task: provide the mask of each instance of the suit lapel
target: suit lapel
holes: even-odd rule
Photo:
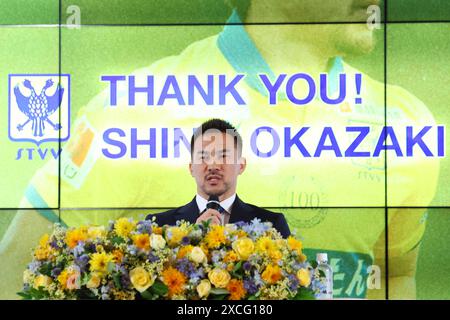
[[[255,212],[252,207],[243,202],[236,194],[236,197],[232,207],[229,223],[235,223],[241,221],[248,222],[255,218],[256,217]]]
[[[195,223],[199,215],[199,209],[196,202],[196,198],[194,197],[192,201],[184,206],[178,209],[176,215],[176,219],[174,220],[183,220],[187,221],[191,223]]]
[[[235,223],[240,221],[249,222],[256,217],[255,210],[250,206],[244,202],[236,195],[236,197],[232,207],[229,223]],[[176,221],[181,220],[187,221],[191,223],[195,223],[199,215],[199,209],[196,202],[195,196],[192,201],[184,206],[179,208],[176,213],[175,218]]]

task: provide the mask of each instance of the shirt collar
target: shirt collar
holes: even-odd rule
[[[218,46],[223,55],[238,73],[242,73],[246,75],[245,80],[248,85],[267,97],[267,91],[259,78],[258,74],[266,74],[274,82],[275,76],[273,72],[262,56],[254,43],[247,33],[237,12],[234,10],[227,22],[223,30],[219,35],[217,41]],[[328,70],[329,76],[329,91],[332,95],[338,90],[339,74],[344,72],[343,62],[341,57],[335,57],[332,61],[330,69]],[[281,99],[285,98],[280,96]]]
[[[234,202],[236,197],[236,193],[233,194],[233,195],[226,199],[220,202],[220,205],[229,213],[231,213],[232,206]],[[198,194],[196,196],[196,202],[200,212],[204,211],[208,202],[209,201]]]

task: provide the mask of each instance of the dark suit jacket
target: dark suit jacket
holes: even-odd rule
[[[263,222],[271,222],[274,228],[278,230],[285,239],[290,235],[290,230],[283,214],[279,213],[275,213],[253,205],[245,203],[236,196],[235,200],[232,207],[229,223],[235,223],[240,221],[249,222],[255,218],[259,218]],[[166,225],[175,225],[178,220],[184,220],[194,224],[199,216],[199,209],[196,202],[196,197],[189,203],[183,206],[153,215],[148,215],[145,219],[151,219],[154,215],[156,218],[156,223],[161,226]]]

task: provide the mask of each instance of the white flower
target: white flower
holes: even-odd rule
[[[151,234],[150,239],[150,243],[152,248],[156,250],[162,249],[165,247],[166,243],[165,239],[160,235],[158,234]]]
[[[190,259],[196,263],[200,264],[201,263],[205,263],[207,259],[206,255],[205,254],[201,248],[196,246],[196,247],[193,248],[189,255]]]

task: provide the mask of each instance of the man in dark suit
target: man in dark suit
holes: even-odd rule
[[[202,124],[194,133],[191,139],[191,161],[189,169],[197,184],[197,194],[192,201],[184,206],[153,215],[148,215],[147,219],[154,217],[159,225],[175,225],[177,221],[184,220],[193,223],[200,223],[209,219],[212,224],[223,224],[241,222],[248,222],[256,218],[264,222],[271,222],[284,238],[290,235],[289,227],[283,214],[272,212],[244,202],[236,195],[237,177],[245,171],[246,161],[242,154],[242,138],[234,127],[229,123],[220,119],[211,119]],[[208,199],[212,196],[218,197],[220,204],[216,209],[207,208]]]

